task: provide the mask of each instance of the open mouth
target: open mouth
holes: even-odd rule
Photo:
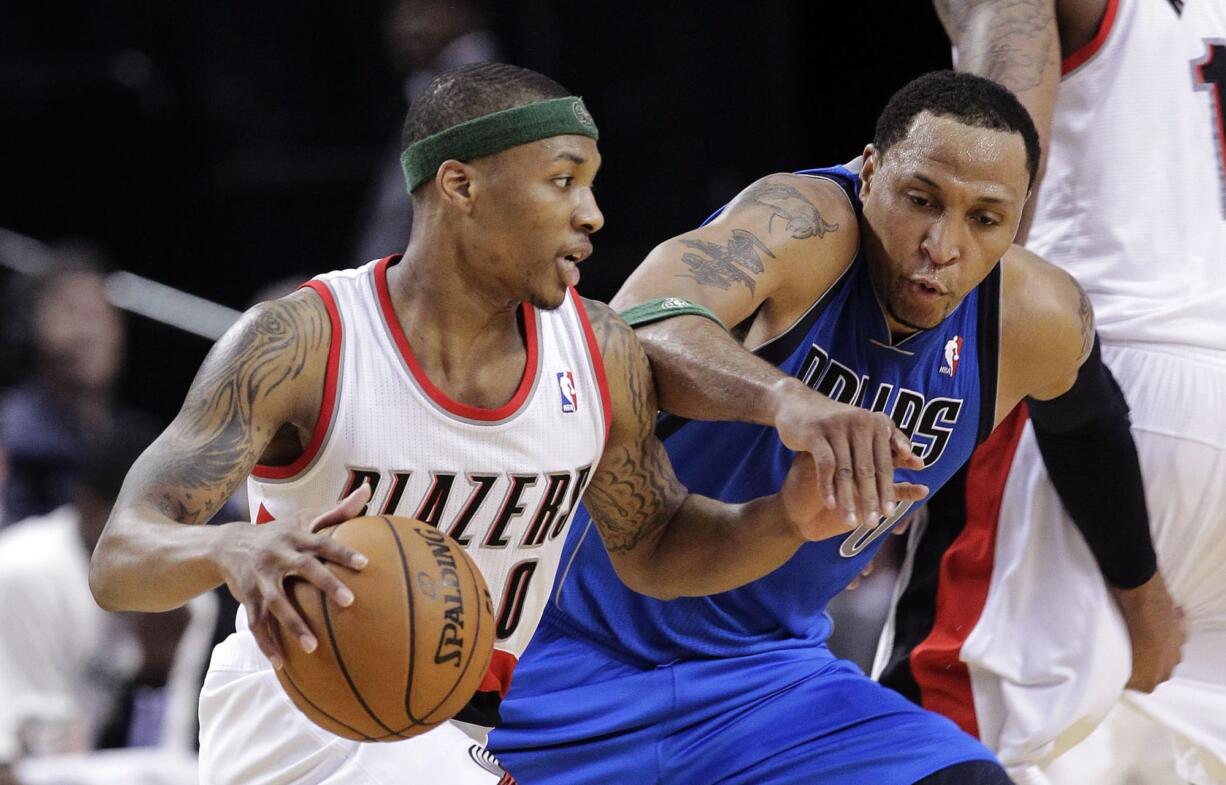
[[[560,258],[577,265],[588,257],[592,252],[592,245],[588,242],[581,242],[570,246],[564,247]]]
[[[580,277],[578,265],[583,259],[583,255],[579,254],[571,253],[558,258],[558,267],[566,283],[566,285],[572,287],[578,284]]]
[[[917,278],[910,278],[907,283],[908,288],[913,294],[926,299],[933,299],[941,297],[947,294],[947,290],[939,283],[931,279]]]

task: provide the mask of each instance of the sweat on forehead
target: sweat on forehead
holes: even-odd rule
[[[883,154],[911,133],[918,116],[926,112],[937,117],[945,117],[967,126],[1019,134],[1025,147],[1029,189],[1037,174],[1040,155],[1038,134],[1029,113],[1012,92],[995,82],[971,74],[948,71],[935,71],[921,76],[905,85],[893,95],[877,119],[873,145]]]
[[[1028,173],[1025,162],[1022,140],[1017,134],[965,125],[955,119],[922,113],[914,121],[906,136],[892,147],[887,155],[878,154],[878,165],[903,175],[934,176],[938,173],[965,182],[978,181],[982,183],[994,182],[1015,192],[1016,198],[1024,199],[1028,189]]]

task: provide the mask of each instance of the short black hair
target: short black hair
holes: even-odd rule
[[[893,95],[879,116],[876,124],[874,146],[883,154],[907,135],[916,117],[926,111],[937,116],[948,117],[966,125],[1021,134],[1025,147],[1030,186],[1037,176],[1040,157],[1040,144],[1038,134],[1030,114],[1010,90],[991,80],[971,74],[944,70],[927,73],[909,82]]]
[[[469,120],[495,112],[545,100],[570,96],[570,91],[552,79],[532,70],[500,63],[477,63],[463,66],[443,72],[433,79],[412,102],[406,117],[402,137],[402,151],[415,142]]]

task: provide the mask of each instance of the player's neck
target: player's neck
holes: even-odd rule
[[[913,334],[920,331],[920,328],[907,325],[896,320],[889,312],[889,310],[883,307],[883,312],[885,315],[885,320],[890,333],[891,343],[896,343]]]
[[[474,272],[476,266],[463,249],[447,243],[414,237],[398,263],[388,268],[387,283],[396,309],[407,308],[412,312],[406,314],[447,332],[457,334],[481,334],[493,331],[513,329],[521,299],[498,284]]]
[[[462,401],[465,397],[459,390],[465,386],[461,379],[470,379],[474,368],[489,368],[504,363],[508,365],[505,381],[508,385],[520,377],[526,356],[525,341],[519,321],[521,302],[467,281],[461,271],[466,267],[461,260],[447,258],[443,255],[426,258],[411,244],[402,260],[387,270],[388,289],[396,315],[415,355],[432,382]]]

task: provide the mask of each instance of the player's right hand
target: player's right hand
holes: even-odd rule
[[[1156,574],[1141,586],[1129,590],[1114,589],[1113,593],[1121,609],[1129,636],[1132,650],[1132,668],[1126,688],[1148,693],[1170,677],[1182,658],[1181,648],[1187,637],[1186,621],[1182,609],[1177,606],[1169,594],[1161,573]]]
[[[774,425],[783,444],[791,450],[812,454],[815,464],[818,489],[828,509],[838,509],[849,525],[874,524],[880,517],[893,515],[900,499],[894,489],[895,468],[922,469],[923,461],[912,452],[910,441],[887,415],[833,401],[794,379],[776,388]]]
[[[359,570],[368,562],[365,556],[327,535],[318,533],[320,529],[343,522],[357,516],[370,499],[371,489],[366,483],[331,508],[306,511],[256,526],[243,522],[231,524],[230,536],[225,537],[217,561],[225,581],[234,597],[246,607],[251,632],[259,648],[278,669],[284,661],[284,654],[271,625],[278,624],[309,654],[319,642],[287,597],[285,579],[294,576],[304,579],[325,593],[341,607],[353,603],[353,594],[322,562],[329,561]]]

